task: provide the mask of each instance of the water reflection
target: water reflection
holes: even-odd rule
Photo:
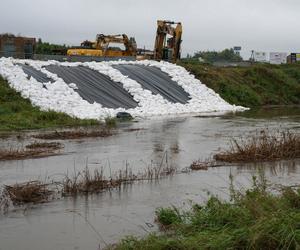
[[[153,221],[154,212],[157,207],[174,205],[184,208],[190,206],[191,202],[202,203],[208,199],[208,193],[225,199],[229,198],[230,175],[232,175],[235,188],[243,190],[251,186],[253,175],[259,175],[262,170],[270,183],[292,185],[300,182],[300,160],[264,163],[246,164],[214,168],[203,171],[184,173],[180,174],[154,182],[146,181],[137,183],[87,197],[67,198],[36,206],[32,209],[12,211],[9,215],[0,217],[0,249],[29,249],[33,250],[42,248],[46,249],[97,249],[99,245],[104,246],[104,241],[108,243],[113,242],[128,234],[142,235],[157,229]],[[189,117],[167,118],[143,120],[136,123],[123,124],[118,135],[109,138],[78,141],[65,141],[65,155],[46,158],[22,161],[0,162],[0,184],[31,180],[48,176],[60,180],[66,172],[74,173],[74,166],[78,170],[83,169],[87,164],[91,169],[104,166],[108,172],[124,168],[127,163],[135,171],[141,171],[151,163],[176,165],[179,169],[189,166],[191,162],[200,158],[205,159],[219,150],[229,146],[229,140],[233,137],[239,137],[249,134],[266,127],[273,129],[292,128],[299,132],[300,108],[261,110],[215,117]],[[6,140],[1,140],[2,147]],[[143,130],[127,130],[142,128]]]

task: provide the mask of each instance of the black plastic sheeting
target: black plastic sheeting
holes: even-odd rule
[[[81,97],[91,103],[97,102],[108,108],[135,108],[138,104],[128,92],[123,87],[121,83],[117,83],[113,81],[108,77],[92,69],[81,66],[71,67],[55,65],[50,65],[45,67],[49,71],[57,75],[64,80],[67,84],[74,83],[78,86],[78,90],[76,90]],[[142,85],[143,88],[149,90],[154,94],[159,94],[172,103],[187,103],[190,98],[188,93],[185,92],[184,89],[175,82],[165,73],[158,68],[150,66],[136,65],[123,64],[121,65],[114,65],[113,67],[121,71],[121,73],[128,76]],[[54,81],[41,71],[35,69],[31,66],[24,64],[18,64],[28,76],[34,78],[41,83],[50,82]]]
[[[156,67],[150,66],[137,65],[123,64],[118,65],[114,65],[113,67],[118,70],[124,75],[125,75],[141,84],[143,88],[149,90],[154,94],[159,94],[169,101],[173,103],[179,103],[186,104],[190,99],[189,94],[184,91],[184,89],[175,82],[171,80],[170,76]]]
[[[47,76],[47,75],[42,72],[38,70],[37,70],[31,66],[24,64],[18,64],[16,65],[21,66],[24,73],[28,75],[28,78],[32,77],[36,79],[39,82],[43,83],[50,82],[54,82],[54,80],[48,77]]]
[[[123,87],[121,83],[117,83],[113,81],[108,77],[92,69],[87,68],[82,66],[72,67],[52,65],[44,67],[49,71],[57,75],[64,80],[67,84],[74,83],[78,86],[78,90],[76,90],[81,97],[91,103],[97,102],[105,107],[110,108],[118,108],[120,107],[128,109],[129,108],[135,108],[138,104],[133,98]]]

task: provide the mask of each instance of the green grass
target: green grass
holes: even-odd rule
[[[141,250],[153,249],[158,250],[174,249],[178,250],[191,249],[300,249],[300,192],[291,188],[284,188],[280,193],[276,195],[266,190],[266,185],[265,181],[259,182],[254,178],[254,182],[253,187],[244,193],[240,193],[232,191],[232,202],[225,202],[215,197],[210,198],[208,202],[204,205],[194,205],[190,211],[182,212],[173,207],[169,208],[161,208],[156,211],[157,220],[163,227],[165,231],[151,234],[141,239],[133,237],[127,237],[111,248],[113,249],[122,250],[140,249]]]
[[[113,117],[106,117],[105,120],[105,125],[109,128],[115,128],[117,125],[117,118]]]
[[[222,68],[200,63],[192,60],[182,61],[179,64],[195,75],[199,79],[210,88],[219,93],[222,98],[232,104],[247,106],[249,107],[267,105],[283,105],[300,104],[300,64],[281,65],[257,64],[247,67],[230,67]]]
[[[65,114],[52,111],[40,111],[38,107],[33,107],[29,100],[24,98],[18,93],[10,87],[6,81],[0,77],[0,131],[7,131],[29,129],[35,129],[55,127],[77,126],[81,126],[98,125],[100,121],[92,120],[83,120],[71,117]]]

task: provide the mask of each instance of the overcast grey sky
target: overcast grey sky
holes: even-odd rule
[[[243,46],[243,55],[248,56],[251,50],[264,51],[300,52],[300,0],[172,0],[50,0],[1,0],[0,33],[7,32],[29,36],[40,37],[45,41],[56,43],[64,43],[70,45],[78,45],[85,39],[93,40],[97,33],[112,34],[125,33],[136,38],[139,47],[153,48],[157,19],[165,19],[183,22],[183,50],[184,54],[200,50],[220,50],[237,45]]]

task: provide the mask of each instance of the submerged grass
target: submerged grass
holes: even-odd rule
[[[40,158],[55,155],[59,154],[60,153],[56,151],[57,149],[50,148],[52,149],[46,148],[35,148],[33,149],[1,149],[0,152],[0,161],[15,160],[19,160],[35,158]]]
[[[0,149],[0,161],[11,160],[19,160],[23,159],[36,158],[45,157],[58,154],[60,149],[64,147],[61,143],[55,142],[48,143],[42,142],[32,142],[34,143],[25,146],[25,148],[17,149],[13,148],[7,149]]]
[[[174,166],[164,165],[162,163],[158,165],[151,165],[146,168],[143,172],[134,173],[130,167],[127,164],[125,170],[119,170],[112,174],[109,178],[105,177],[103,168],[99,169],[95,169],[92,173],[87,166],[83,171],[76,172],[73,176],[66,175],[62,183],[63,188],[62,193],[66,196],[74,196],[82,194],[97,193],[114,188],[120,187],[123,185],[130,184],[137,181],[147,181],[158,180],[165,177],[175,175],[176,169]]]
[[[173,176],[176,172],[177,168],[173,165],[169,165],[168,160],[167,153],[165,153],[162,158],[159,164],[155,164],[152,162],[143,172],[134,173],[127,163],[125,168],[111,173],[110,177],[106,177],[104,174],[104,168],[90,170],[87,165],[83,171],[74,172],[73,177],[66,174],[64,179],[60,181],[55,181],[53,180],[49,183],[38,181],[31,181],[10,186],[4,186],[4,191],[0,186],[0,211],[8,212],[11,201],[15,205],[22,205],[28,203],[39,203],[47,201],[51,198],[59,198],[63,196],[72,196],[93,194],[116,188],[139,181],[156,181],[162,178]],[[33,147],[36,151],[36,147],[53,145],[50,143],[39,143],[35,142]]]
[[[289,131],[284,131],[276,133],[271,133],[266,130],[262,130],[259,134],[255,135],[248,139],[232,140],[230,149],[226,151],[215,155],[215,159],[218,161],[229,162],[233,163],[236,162],[248,162],[269,161],[289,159],[300,158],[300,135]]]
[[[41,111],[38,107],[33,107],[29,100],[24,98],[16,91],[9,87],[8,83],[4,79],[0,77],[0,131],[22,130],[25,129],[34,129],[55,127],[76,126],[83,126],[98,125],[100,121],[92,120],[83,120],[71,117],[65,114],[52,111]]]
[[[218,167],[224,165],[222,164],[218,164],[215,160],[211,159],[203,160],[200,159],[198,160],[193,161],[189,168],[192,170],[196,171],[201,170],[208,170],[208,168]]]
[[[33,143],[32,143],[28,145],[26,145],[26,148],[29,149],[39,149],[43,148],[41,149],[57,150],[63,148],[63,145],[61,143],[57,142],[49,142],[51,143],[43,142],[35,142]]]
[[[108,137],[112,135],[113,135],[113,133],[111,129],[106,127],[98,127],[100,128],[86,129],[79,129],[63,131],[56,131],[48,133],[43,133],[35,135],[33,137],[38,139],[51,140],[58,140],[77,139],[81,138],[100,137]]]
[[[216,197],[211,197],[205,205],[194,205],[191,210],[183,212],[174,207],[164,208],[160,208],[156,210],[156,220],[163,230],[161,233],[154,233],[141,239],[136,238],[131,236],[124,239],[116,245],[109,247],[109,249],[123,250],[144,249],[158,250],[169,249],[183,250],[190,249],[299,249],[300,245],[300,191],[289,188],[285,188],[280,191],[280,194],[276,195],[267,190],[265,184],[254,179],[253,187],[243,193],[235,192],[232,196],[232,202],[224,202]]]

